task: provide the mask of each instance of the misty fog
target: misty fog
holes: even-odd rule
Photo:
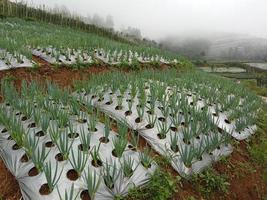
[[[44,5],[48,7],[68,10],[68,12],[82,16],[87,23],[95,24],[102,27],[111,28],[119,31],[123,31],[125,34],[134,35],[137,39],[146,38],[154,39],[164,47],[182,54],[194,58],[203,57],[243,57],[253,59],[256,57],[266,58],[267,42],[267,28],[266,24],[267,20],[267,0],[164,0],[83,0],[28,0],[26,3],[34,5]]]

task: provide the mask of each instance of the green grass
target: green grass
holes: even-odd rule
[[[142,188],[135,188],[130,190],[128,196],[124,199],[127,200],[145,200],[149,199],[154,200],[161,200],[170,199],[177,190],[178,182],[180,181],[180,177],[175,177],[171,174],[165,170],[158,168],[151,177],[149,184]]]
[[[257,127],[257,129],[255,138],[250,141],[249,144],[248,148],[251,159],[258,165],[262,167],[263,171],[262,177],[266,184],[267,184],[267,167],[266,169],[267,163],[267,109],[266,104],[262,111],[258,116]]]
[[[256,81],[254,80],[242,80],[241,83],[246,87],[253,91],[258,95],[267,97],[267,88],[262,87],[258,87]]]
[[[227,195],[228,193],[229,185],[228,178],[226,175],[222,174],[218,174],[215,170],[210,168],[200,174],[196,175],[192,177],[191,181],[200,193],[207,198],[211,197],[210,196],[215,194],[218,193],[221,195]]]

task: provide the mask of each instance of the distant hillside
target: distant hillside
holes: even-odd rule
[[[215,34],[211,34],[205,35],[201,34],[198,36],[191,36],[187,37],[183,36],[175,37],[169,37],[161,40],[161,46],[165,48],[173,51],[193,59],[221,60],[258,61],[267,61],[267,39],[254,37],[253,36],[233,34],[219,33]]]

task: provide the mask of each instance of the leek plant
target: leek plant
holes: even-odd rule
[[[97,192],[101,182],[101,180],[100,175],[99,177],[95,171],[91,172],[89,167],[88,170],[84,178],[85,184],[86,182],[88,192],[91,200],[95,200],[95,196]]]
[[[42,114],[41,118],[40,119],[40,125],[43,132],[46,133],[50,123],[50,120],[47,114]]]
[[[70,151],[72,147],[74,140],[70,140],[68,136],[67,131],[62,131],[64,132],[61,132],[59,136],[57,142],[56,140],[56,144],[59,150],[63,157],[63,160],[67,160],[69,156]]]
[[[36,147],[32,149],[32,154],[31,159],[32,157],[32,162],[33,162],[35,166],[38,171],[38,172],[42,172],[43,171],[45,166],[44,165],[46,159],[50,152],[49,150],[47,153],[44,145],[43,144],[41,148],[36,146]]]
[[[126,158],[124,156],[122,160],[120,160],[120,164],[125,177],[126,177],[130,178],[133,174],[136,169],[137,169],[138,165],[137,164],[134,168],[135,163],[134,162],[134,158],[133,160],[130,156]]]
[[[161,139],[165,139],[167,134],[168,133],[170,128],[167,123],[168,122],[159,122],[157,123],[157,127],[159,134],[158,132],[158,137]]]
[[[139,134],[134,131],[129,132],[131,133],[131,145],[129,146],[132,146],[132,149],[135,150],[138,148],[139,140]]]
[[[76,155],[72,149],[71,152],[71,158],[69,160],[74,170],[77,172],[79,178],[81,175],[81,174],[83,171],[86,165],[88,157],[88,154],[85,153],[81,151],[78,151]]]
[[[63,171],[63,167],[60,173],[58,170],[60,169],[58,169],[58,165],[57,161],[56,164],[55,168],[52,169],[52,167],[51,162],[49,162],[45,164],[43,169],[47,182],[50,192],[52,192],[59,181]]]
[[[145,108],[145,107],[140,104],[140,105],[136,107],[137,112],[138,116],[137,120],[138,119],[137,121],[136,119],[136,123],[138,123],[142,121],[144,116]]]
[[[109,140],[110,130],[111,126],[109,117],[107,116],[105,116],[105,120],[104,135],[104,141],[106,144]]]
[[[118,135],[119,133],[118,137],[122,139],[127,139],[128,127],[126,122],[124,121],[119,121],[121,122],[117,122],[118,130]]]
[[[88,130],[91,132],[95,132],[98,130],[96,129],[97,119],[96,114],[92,114],[89,118],[89,120],[87,124],[88,126]]]
[[[171,134],[170,137],[170,146],[172,151],[176,153],[177,152],[179,151],[178,143],[179,139],[178,135],[175,133],[173,134]]]
[[[64,196],[61,196],[61,192],[59,190],[57,186],[57,190],[60,200],[76,200],[78,197],[79,193],[78,192],[75,196],[74,189],[74,184],[72,184],[71,188],[68,192],[68,190],[65,190]]]
[[[187,168],[191,168],[193,161],[193,160],[195,157],[195,151],[194,147],[193,147],[190,145],[182,145],[179,147],[180,153],[180,157],[182,161]]]
[[[102,165],[102,161],[100,155],[100,153],[99,152],[101,143],[99,143],[98,147],[95,146],[93,147],[91,152],[90,153],[92,158],[92,162],[93,166],[97,167]]]
[[[60,131],[58,126],[54,125],[52,125],[49,132],[50,137],[54,144],[55,143],[56,143],[58,139],[60,134],[61,134],[61,131]]]
[[[113,162],[113,163],[109,165],[107,161],[106,163],[102,170],[102,176],[106,186],[107,186],[108,189],[112,190],[114,187],[114,185],[117,180],[119,176],[119,174],[116,164],[116,162]]]
[[[151,150],[147,147],[146,147],[143,152],[139,152],[139,158],[141,162],[141,163],[146,169],[150,168],[153,161],[153,160],[150,156],[150,152]]]
[[[90,133],[86,133],[83,126],[82,128],[81,126],[80,131],[80,138],[81,144],[80,148],[83,152],[88,153],[88,152],[90,148],[91,139],[91,135]]]
[[[39,137],[37,140],[36,137],[33,137],[29,134],[27,134],[25,138],[24,149],[28,157],[28,158],[32,158],[33,153],[34,155],[34,150],[37,148],[39,140]]]
[[[123,152],[124,152],[127,145],[127,139],[125,137],[121,138],[122,137],[116,137],[118,138],[114,138],[113,141],[114,150],[113,151],[113,155],[119,158],[121,158],[123,154]]]

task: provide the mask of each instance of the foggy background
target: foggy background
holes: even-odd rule
[[[144,0],[43,0],[27,0],[28,4],[41,5],[45,5],[51,8],[64,9],[72,13],[83,16],[86,22],[113,29],[132,35],[139,39],[146,38],[155,40],[160,46],[192,58],[205,58],[210,59],[217,58],[258,60],[257,59],[267,60],[267,0]]]

